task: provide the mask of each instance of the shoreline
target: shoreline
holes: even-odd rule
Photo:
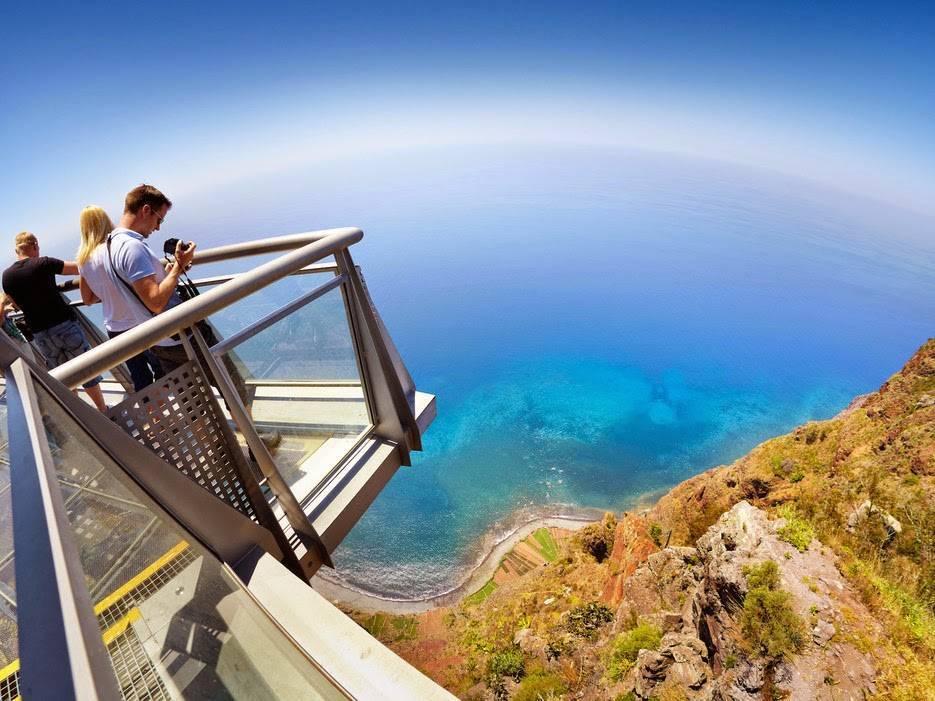
[[[311,586],[332,603],[345,605],[359,611],[370,613],[383,612],[397,615],[421,613],[438,608],[458,603],[461,599],[479,589],[494,575],[503,557],[520,542],[537,530],[544,527],[556,527],[574,531],[601,518],[606,510],[580,508],[569,514],[523,516],[523,512],[510,519],[511,528],[497,539],[494,526],[481,539],[482,543],[492,540],[487,547],[482,549],[483,555],[469,570],[459,584],[446,591],[434,595],[412,599],[395,598],[360,589],[321,572],[311,579]]]

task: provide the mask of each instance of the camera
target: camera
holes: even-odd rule
[[[164,241],[163,250],[166,255],[174,255],[177,245],[181,241],[177,238],[169,238]],[[188,244],[183,243],[182,248],[183,251],[188,248]]]

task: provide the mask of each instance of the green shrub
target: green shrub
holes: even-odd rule
[[[565,623],[566,629],[573,634],[584,638],[593,639],[596,635],[598,629],[607,623],[613,620],[613,611],[605,605],[594,602],[590,602],[576,607],[571,610]]]
[[[785,519],[786,523],[778,530],[778,537],[782,540],[791,544],[801,552],[807,550],[809,544],[815,536],[814,531],[809,523],[799,515],[794,506],[790,504],[782,505],[778,510],[778,514]]]
[[[613,681],[618,681],[635,664],[639,651],[643,649],[654,650],[658,648],[662,637],[661,630],[650,624],[644,623],[618,636],[611,646],[611,651],[607,665],[607,676]]]
[[[777,564],[771,560],[767,560],[758,565],[745,566],[742,571],[748,583],[748,588],[752,589],[757,588],[764,588],[770,590],[774,590],[778,589],[779,583],[779,570]]]
[[[562,677],[556,674],[549,673],[538,669],[524,678],[513,697],[513,701],[550,701],[561,698],[567,691],[567,687]]]
[[[782,469],[782,457],[776,455],[771,458],[770,462],[771,470],[774,476],[781,478],[785,476],[785,474]]]
[[[597,562],[603,562],[613,549],[616,525],[616,520],[612,513],[607,513],[601,522],[590,524],[579,530],[576,537],[582,548],[594,557]]]
[[[790,475],[789,478],[790,482],[795,483],[800,482],[805,477],[804,473],[800,470]]]
[[[655,544],[660,547],[662,546],[662,539],[663,529],[659,523],[652,523],[649,529],[649,533],[650,537]]]
[[[786,657],[802,649],[806,640],[806,629],[804,623],[792,609],[790,593],[778,589],[779,582],[778,569],[775,562],[768,560],[758,565],[743,569],[749,586],[741,619],[741,628],[747,642],[754,653],[771,658]]]
[[[546,642],[545,651],[547,660],[554,660],[569,652],[571,648],[569,646],[565,641],[559,638],[551,638]]]
[[[805,433],[805,440],[806,444],[812,444],[821,437],[823,441],[824,436],[821,436],[821,431],[817,425],[809,425]]]
[[[521,651],[518,647],[513,647],[494,654],[488,659],[488,672],[491,676],[496,678],[509,677],[518,681],[525,675],[525,661]]]

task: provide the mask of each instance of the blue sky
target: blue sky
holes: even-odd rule
[[[457,3],[169,3],[5,4],[0,29],[0,154],[0,237],[27,229],[70,246],[79,209],[92,201],[117,211],[123,193],[139,181],[154,182],[178,199],[254,173],[393,150],[472,143],[563,142],[636,146],[751,164],[812,179],[935,215],[935,11],[931,4],[789,3]]]

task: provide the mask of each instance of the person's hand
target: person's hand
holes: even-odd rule
[[[182,271],[188,270],[191,266],[196,246],[195,242],[189,241],[186,248],[182,241],[179,241],[176,246],[175,255],[177,263]]]

